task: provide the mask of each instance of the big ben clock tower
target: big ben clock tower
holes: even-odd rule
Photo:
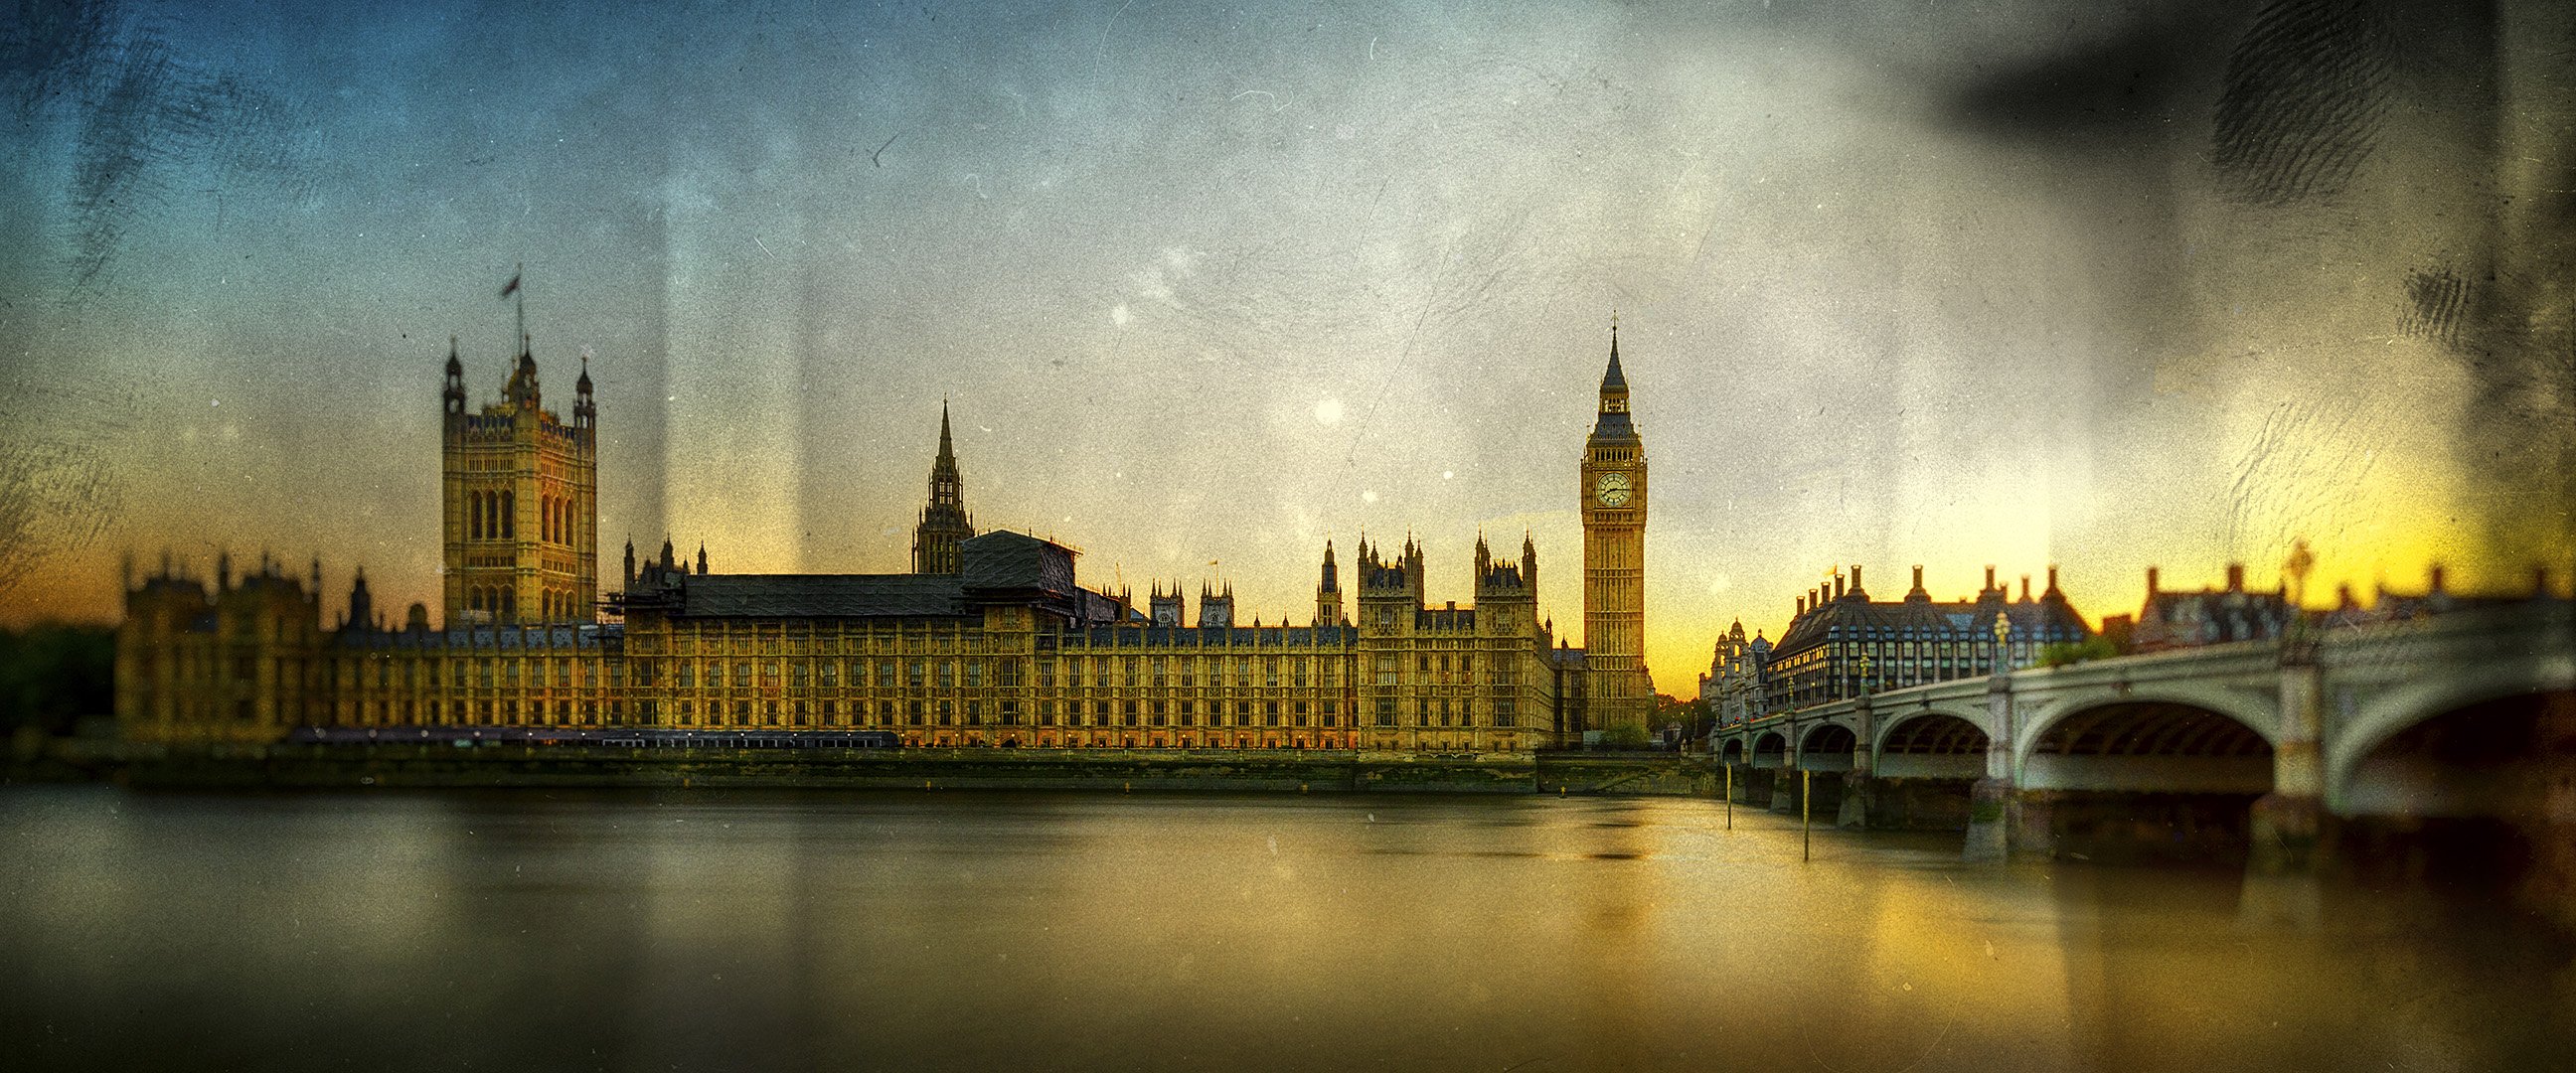
[[[1582,516],[1584,531],[1585,636],[1589,704],[1588,728],[1606,730],[1626,724],[1643,729],[1654,696],[1642,660],[1643,616],[1643,532],[1648,506],[1647,460],[1630,415],[1629,391],[1620,366],[1615,321],[1608,367],[1601,383],[1596,424],[1587,440],[1581,471]]]

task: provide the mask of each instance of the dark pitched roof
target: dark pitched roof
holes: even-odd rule
[[[1783,658],[1825,644],[1839,628],[1841,638],[1850,639],[1860,630],[1899,632],[1910,630],[1918,637],[1957,637],[1971,640],[1990,639],[1995,614],[2004,613],[2017,635],[2052,633],[2084,637],[2093,633],[2081,616],[2061,598],[2008,601],[1996,590],[1979,599],[1950,603],[1922,600],[1874,602],[1859,594],[1833,599],[1795,619],[1772,651]]]
[[[1034,590],[1067,595],[1073,588],[1070,549],[1021,533],[999,530],[972,537],[961,544],[961,582],[966,589],[999,590]]]
[[[1591,437],[1594,441],[1635,443],[1642,441],[1630,420],[1630,415],[1624,411],[1604,411],[1599,413]]]
[[[688,617],[862,617],[951,616],[966,613],[959,577],[936,575],[705,575],[680,576],[681,598],[671,613]]]

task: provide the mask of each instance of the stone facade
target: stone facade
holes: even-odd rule
[[[586,369],[571,425],[544,411],[524,345],[503,401],[466,414],[461,363],[451,349],[444,395],[448,573],[443,628],[417,603],[399,628],[377,616],[361,571],[335,626],[325,626],[320,567],[298,580],[270,561],[240,580],[222,564],[212,586],[171,564],[127,588],[127,618],[119,633],[118,716],[129,739],[164,742],[277,741],[301,727],[386,729],[440,727],[881,730],[919,746],[1358,749],[1462,753],[1522,753],[1577,743],[1603,707],[1621,712],[1652,696],[1641,664],[1644,455],[1628,425],[1614,341],[1600,424],[1586,450],[1587,605],[1606,650],[1569,649],[1537,607],[1537,549],[1526,536],[1517,561],[1497,559],[1481,536],[1472,559],[1473,606],[1427,604],[1425,550],[1409,537],[1399,551],[1360,542],[1351,565],[1356,597],[1345,613],[1342,563],[1326,544],[1309,624],[1241,625],[1231,591],[1202,587],[1196,627],[1185,627],[1183,590],[1156,585],[1148,615],[1127,597],[1076,585],[1072,550],[1020,532],[973,533],[945,412],[910,573],[882,575],[716,575],[701,547],[692,570],[669,543],[642,564],[627,546],[624,583],[600,617],[594,608],[594,412]],[[1615,471],[1634,494],[1611,503],[1594,486]]]
[[[1713,724],[1722,726],[1760,717],[1768,712],[1766,664],[1773,646],[1759,631],[1748,641],[1742,623],[1738,619],[1714,646],[1710,673],[1700,678],[1700,699]]]
[[[1589,690],[1596,729],[1628,725],[1642,731],[1657,696],[1643,661],[1644,612],[1644,529],[1648,510],[1647,457],[1630,414],[1630,394],[1621,366],[1614,324],[1608,365],[1600,386],[1596,423],[1587,440],[1581,467],[1580,503],[1584,535],[1585,653],[1593,678]]]
[[[469,414],[462,365],[453,341],[445,370],[442,463],[445,622],[497,625],[591,621],[597,600],[595,407],[586,363],[577,384],[573,421],[567,425],[543,407],[537,367],[524,338],[501,400]]]

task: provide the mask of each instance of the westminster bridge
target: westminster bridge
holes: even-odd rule
[[[2576,855],[2576,602],[2538,597],[2406,619],[2302,628],[2285,640],[2215,645],[1968,678],[1870,694],[1721,727],[1711,737],[1735,798],[1850,826],[1967,826],[1969,859],[1999,859],[2014,851],[2049,853],[2127,835],[2186,841],[2200,834],[2249,847],[2255,867],[2296,870],[2315,864],[2324,831],[2356,821],[2505,823],[2544,858]]]

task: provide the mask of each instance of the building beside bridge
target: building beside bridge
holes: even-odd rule
[[[1997,583],[1994,568],[1986,569],[1984,586],[1973,598],[1936,602],[1923,587],[1921,566],[1914,567],[1912,589],[1896,601],[1873,601],[1862,584],[1862,566],[1854,564],[1847,575],[1837,570],[1829,581],[1801,597],[1787,631],[1759,657],[1759,668],[1748,667],[1754,647],[1740,642],[1740,628],[1720,644],[1720,660],[1738,665],[1733,674],[1715,674],[1729,709],[1745,716],[1796,709],[1894,688],[1988,674],[1999,664],[2023,668],[2037,663],[2049,645],[2081,643],[2094,633],[2060,590],[2055,566],[2048,569],[2046,590],[2034,598],[2026,575],[2017,601]],[[1742,693],[1747,684],[1760,689],[1758,705]]]
[[[1428,604],[1426,551],[1410,537],[1399,550],[1360,541],[1347,579],[1330,541],[1323,547],[1311,620],[1241,623],[1230,592],[1202,587],[1195,626],[1184,626],[1184,595],[1157,582],[1148,605],[1076,582],[1074,549],[1020,532],[974,530],[945,410],[908,574],[763,575],[714,574],[702,546],[691,565],[668,543],[642,563],[628,544],[621,589],[595,605],[594,408],[586,369],[572,423],[546,411],[524,336],[502,401],[468,414],[460,360],[451,345],[445,385],[445,618],[436,628],[417,603],[398,628],[377,613],[361,570],[335,623],[326,620],[319,560],[304,579],[269,557],[239,579],[221,558],[211,585],[167,560],[150,577],[126,579],[127,614],[117,639],[117,715],[125,737],[156,742],[270,742],[303,728],[644,728],[721,731],[878,730],[922,746],[1336,748],[1510,753],[1570,745],[1609,715],[1632,712],[1641,689],[1643,454],[1630,423],[1614,340],[1596,428],[1580,464],[1587,524],[1587,611],[1609,648],[1590,652],[1561,642],[1537,604],[1538,550],[1526,536],[1516,561],[1475,544],[1470,606]]]

